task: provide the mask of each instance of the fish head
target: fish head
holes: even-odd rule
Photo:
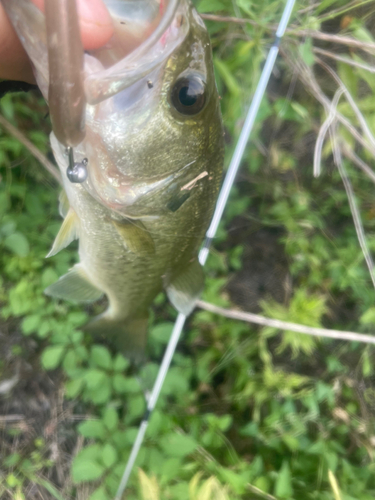
[[[173,13],[168,26],[151,45],[147,39],[136,50],[106,69],[102,63],[110,58],[104,52],[87,54],[85,58],[85,86],[88,103],[86,117],[86,138],[76,150],[77,159],[88,158],[88,178],[84,185],[85,189],[103,205],[124,215],[129,214],[129,208],[154,192],[180,179],[186,183],[186,171],[193,177],[204,171],[209,172],[215,167],[209,164],[210,150],[222,151],[222,127],[218,94],[215,83],[209,37],[203,22],[190,2],[186,0],[181,0]],[[221,171],[221,165],[216,169]]]

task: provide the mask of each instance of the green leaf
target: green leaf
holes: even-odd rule
[[[364,312],[360,318],[360,323],[364,325],[374,325],[375,323],[375,307],[370,307]]]
[[[83,312],[79,312],[75,311],[70,313],[67,318],[70,324],[71,324],[76,328],[78,328],[87,322],[88,318],[87,314]],[[72,335],[72,341],[75,342],[79,340],[77,339],[81,340],[82,336],[81,332],[74,332],[74,335]],[[79,336],[76,334],[80,334]]]
[[[222,60],[215,57],[214,61],[215,67],[222,78],[230,93],[237,97],[239,97],[241,90],[239,85],[232,72],[225,61]]]
[[[5,118],[12,121],[14,117],[14,106],[12,102],[12,99],[10,94],[8,94],[3,97],[0,101],[0,107],[1,111]]]
[[[41,277],[41,283],[43,288],[47,288],[50,285],[57,281],[59,277],[55,270],[51,268],[46,268],[48,269],[45,269]]]
[[[65,385],[65,393],[68,398],[76,398],[83,388],[85,384],[85,381],[83,377],[67,381]]]
[[[95,490],[90,496],[88,500],[112,500],[113,497],[108,493],[104,486],[101,486]]]
[[[218,425],[221,431],[223,432],[227,431],[232,424],[233,419],[231,415],[224,415],[218,418]]]
[[[191,453],[197,448],[198,444],[195,439],[187,435],[179,434],[175,433],[171,433],[162,437],[160,441],[160,445],[167,455],[173,457],[183,457]]]
[[[122,354],[118,353],[115,358],[113,364],[113,369],[116,371],[123,371],[128,368],[130,364],[129,362]]]
[[[111,407],[109,407],[104,410],[103,417],[103,422],[105,426],[108,430],[112,431],[117,427],[118,423],[118,414],[116,409]]]
[[[170,338],[173,327],[173,323],[169,322],[163,322],[165,323],[160,323],[153,327],[150,332],[150,336],[157,341],[162,344],[167,344]]]
[[[91,370],[91,374],[95,372],[94,378],[84,376],[88,382],[90,379],[90,387],[89,382],[87,383],[88,387],[87,388],[88,390],[84,392],[84,395],[91,400],[94,404],[103,404],[109,401],[111,394],[111,387],[110,378],[103,372],[99,372],[98,374],[96,370]]]
[[[106,433],[105,426],[101,420],[88,420],[78,425],[78,430],[81,435],[88,438],[96,438],[103,439]]]
[[[63,367],[65,371],[66,371],[68,375],[72,373],[72,371],[75,371],[79,365],[80,360],[75,350],[73,349],[68,349],[64,357],[63,362]]]
[[[177,393],[182,395],[187,393],[189,390],[189,384],[183,369],[179,367],[171,367],[166,377],[162,390],[162,394],[168,394],[172,395]]]
[[[140,488],[141,488],[142,500],[159,500],[159,489],[157,481],[155,477],[148,477],[142,469],[138,469],[138,473]]]
[[[159,435],[161,428],[163,420],[163,416],[162,415],[158,410],[154,410],[151,414],[147,431],[147,435],[151,437],[156,437]]]
[[[98,462],[100,458],[102,450],[102,446],[101,445],[96,443],[97,444],[92,444],[87,446],[80,450],[78,454],[74,459],[74,460],[81,461],[90,460]]]
[[[18,464],[21,458],[20,454],[18,453],[13,453],[9,455],[3,460],[3,465],[6,467],[13,467]]]
[[[44,368],[48,370],[55,369],[60,363],[63,355],[65,351],[65,346],[61,346],[57,345],[58,346],[50,346],[45,349],[42,354],[41,361]]]
[[[47,320],[42,320],[38,328],[38,330],[37,332],[39,337],[41,338],[45,338],[52,330],[51,324],[51,320],[45,319]]]
[[[144,412],[146,407],[144,395],[140,395],[138,396],[133,396],[129,399],[127,407],[127,412],[125,416],[125,422],[128,423],[141,416]]]
[[[125,376],[121,374],[115,374],[113,377],[113,387],[116,392],[120,394],[128,392],[127,391],[127,380]]]
[[[72,474],[73,482],[76,484],[83,482],[93,481],[101,478],[105,470],[105,468],[100,464],[94,461],[90,461],[89,459],[81,460],[74,459],[72,466]]]
[[[9,196],[7,192],[3,191],[4,192],[0,192],[0,217],[2,217],[9,209],[10,204],[9,201]]]
[[[82,449],[74,459],[72,465],[72,473],[73,481],[76,483],[94,480],[99,479],[102,475],[104,471],[104,468],[99,462],[102,452],[102,446],[96,444],[90,445]]]
[[[112,467],[116,462],[118,459],[117,451],[116,450],[111,444],[107,443],[103,448],[102,450],[102,454],[101,459],[104,465],[108,468]]]
[[[41,320],[41,316],[38,314],[34,314],[28,316],[23,319],[21,327],[24,334],[28,335],[36,331],[40,324]]]
[[[221,481],[225,483],[225,484],[229,484],[232,489],[237,493],[241,495],[246,491],[246,487],[247,481],[243,476],[244,475],[239,474],[228,468],[221,467],[220,470]]]
[[[20,257],[24,257],[28,255],[30,250],[29,243],[26,237],[22,233],[16,232],[6,237],[3,243],[6,248],[11,251],[15,254]]]
[[[115,375],[113,380],[116,380],[117,387],[120,388],[120,392],[126,393],[133,394],[139,393],[141,391],[139,381],[134,378],[124,377],[126,376],[120,375],[122,376]]]
[[[302,58],[306,65],[311,66],[313,65],[315,60],[314,55],[312,48],[312,40],[309,36],[303,43],[299,45],[299,51]]]
[[[275,496],[279,498],[285,498],[290,499],[293,495],[293,491],[291,477],[291,473],[289,465],[287,461],[284,461],[280,470],[277,477],[275,487]]]
[[[64,498],[51,482],[41,477],[38,476],[34,478],[34,481],[38,484],[42,485],[56,500],[65,500]]]
[[[159,468],[157,471],[162,477],[165,477],[172,481],[175,477],[177,477],[181,470],[182,466],[182,459],[180,458],[175,457],[173,458],[165,459],[160,463]]]
[[[12,234],[16,231],[16,224],[14,220],[8,220],[8,222],[4,224],[0,227],[0,231],[2,235],[7,236],[8,236]]]
[[[86,371],[86,372],[84,376],[85,380],[86,380],[87,386],[90,390],[98,388],[102,385],[107,377],[106,373],[100,370],[94,369],[93,369]]]
[[[6,478],[6,481],[7,483],[11,488],[16,486],[20,484],[20,480],[13,474],[9,474]]]
[[[222,1],[218,0],[201,0],[198,5],[198,11],[202,13],[211,12],[215,12],[223,10],[225,10],[226,6],[225,5]]]
[[[105,369],[110,369],[112,364],[112,360],[111,355],[109,351],[106,347],[98,345],[94,345],[91,350],[91,358],[94,364],[99,367]]]

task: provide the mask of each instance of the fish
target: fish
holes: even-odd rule
[[[190,1],[125,0],[121,2],[106,0],[115,27],[113,37],[104,47],[83,53],[83,72],[71,71],[67,77],[82,79],[71,84],[68,90],[82,85],[84,103],[78,102],[84,114],[68,115],[61,104],[52,121],[51,146],[63,180],[63,191],[60,197],[60,213],[64,220],[48,255],[50,258],[77,238],[79,262],[44,291],[48,296],[79,303],[95,302],[105,295],[108,300],[107,310],[84,325],[84,330],[105,340],[133,360],[142,360],[146,348],[150,306],[158,294],[164,290],[175,309],[186,316],[191,313],[204,286],[204,274],[198,259],[198,252],[213,213],[221,181],[224,155],[223,129],[218,92],[216,87],[210,42],[205,25]],[[47,38],[44,14],[29,0],[3,0],[3,4],[33,64],[36,80],[45,98],[59,99],[50,87]],[[81,182],[70,182],[67,173],[69,166],[69,149],[66,144],[73,147],[75,163],[87,169],[87,177]],[[72,36],[70,53],[81,42]],[[62,129],[70,129],[65,137],[58,129]],[[59,83],[62,93],[64,89],[62,79]]]

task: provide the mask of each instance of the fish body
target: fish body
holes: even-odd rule
[[[105,294],[109,302],[108,309],[88,324],[87,330],[113,340],[117,347],[134,359],[139,358],[146,344],[148,310],[156,295],[164,289],[172,303],[180,313],[189,314],[203,286],[203,273],[197,259],[198,250],[211,218],[221,179],[223,156],[223,134],[218,95],[215,84],[209,38],[203,23],[189,1],[181,0],[173,13],[169,25],[154,44],[145,50],[146,40],[121,60],[121,45],[114,40],[108,47],[84,56],[84,83],[87,102],[85,117],[85,137],[74,150],[76,162],[87,162],[88,179],[79,184],[71,183],[67,177],[68,157],[65,146],[51,133],[52,148],[62,175],[65,194],[61,197],[60,212],[65,219],[49,255],[54,255],[74,239],[79,238],[79,263],[45,291],[49,295],[78,302],[93,301]],[[27,0],[5,0],[4,4],[27,49],[30,44],[29,54],[34,64],[38,83],[48,100],[48,69],[43,15]],[[30,26],[30,18],[37,19],[34,26]],[[116,60],[108,66],[111,57]]]

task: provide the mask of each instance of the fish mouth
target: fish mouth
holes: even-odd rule
[[[146,76],[162,64],[184,39],[188,31],[188,22],[183,22],[187,9],[185,0],[104,0],[111,15],[114,26],[114,34],[110,41],[102,48],[88,52],[85,58],[85,92],[88,103],[94,105],[118,93]]]

